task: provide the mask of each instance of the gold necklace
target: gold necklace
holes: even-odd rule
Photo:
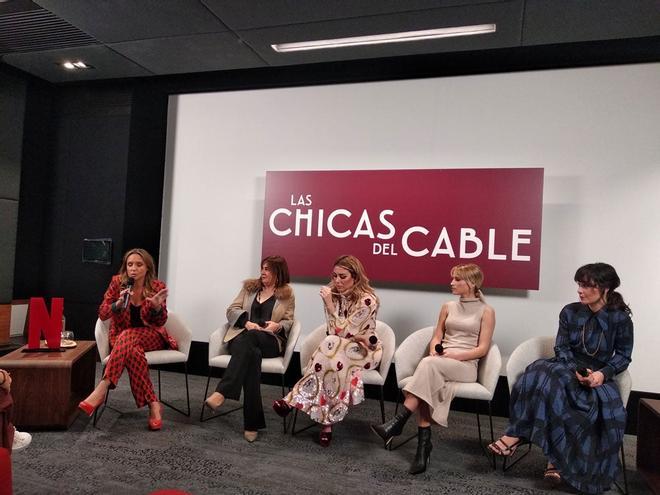
[[[586,346],[585,337],[585,330],[586,324],[593,320],[590,318],[582,327],[582,346],[584,351],[588,356],[593,357],[598,353],[602,341],[603,335],[604,333],[602,329],[600,329],[600,335],[598,341],[597,347],[593,353],[589,352]]]

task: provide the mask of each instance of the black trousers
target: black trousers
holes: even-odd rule
[[[222,378],[215,390],[228,399],[238,400],[243,389],[243,401],[244,429],[250,431],[266,428],[261,393],[261,358],[272,358],[280,355],[279,349],[276,337],[269,333],[255,330],[251,331],[246,330],[229,342],[229,350],[232,357]]]

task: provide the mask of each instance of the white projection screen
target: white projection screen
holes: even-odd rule
[[[169,307],[187,320],[196,341],[207,342],[211,332],[225,323],[225,309],[239,291],[242,280],[259,274],[266,170],[302,170],[543,167],[544,173],[540,290],[536,291],[489,290],[486,272],[485,295],[496,311],[497,323],[494,338],[505,356],[529,336],[556,334],[558,314],[563,305],[576,300],[573,273],[581,264],[602,260],[615,266],[622,279],[621,292],[634,310],[635,346],[631,368],[635,389],[660,393],[660,385],[651,373],[660,340],[649,299],[660,292],[660,280],[646,269],[656,266],[660,246],[660,199],[660,64],[634,65],[396,81],[174,95],[170,96],[160,266],[160,276],[170,285]],[[394,329],[398,342],[417,329],[435,324],[441,304],[449,298],[447,273],[437,273],[438,290],[375,286],[382,302],[379,317]],[[297,318],[302,322],[303,337],[323,321],[318,284],[294,282]],[[455,208],[470,208],[470,197]]]

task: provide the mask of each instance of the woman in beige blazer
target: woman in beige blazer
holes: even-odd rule
[[[261,358],[272,358],[281,355],[284,351],[293,322],[295,305],[293,290],[289,284],[290,280],[287,262],[282,256],[269,256],[262,260],[260,278],[244,280],[242,289],[227,309],[227,318],[229,326],[223,342],[228,343],[231,359],[225,372],[215,391],[206,400],[206,404],[215,411],[223,404],[226,398],[238,401],[242,388],[244,395],[244,437],[249,442],[256,440],[258,430],[266,427],[260,390],[261,384]]]

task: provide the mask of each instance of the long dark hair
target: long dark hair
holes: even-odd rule
[[[605,305],[609,308],[622,310],[632,316],[632,312],[628,305],[624,302],[623,297],[620,293],[614,290],[620,285],[620,279],[615,269],[611,265],[601,262],[597,262],[582,266],[575,272],[574,281],[584,285],[598,288],[605,299]],[[608,292],[604,294],[606,288]]]

